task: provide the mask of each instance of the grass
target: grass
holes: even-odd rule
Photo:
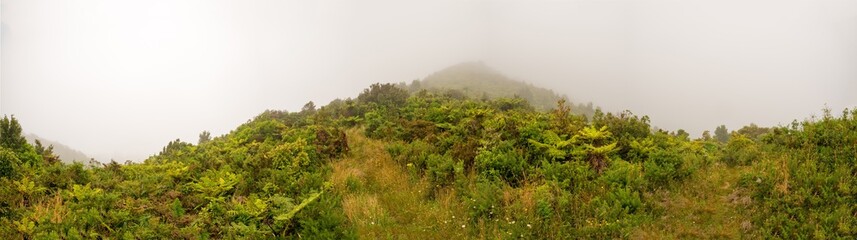
[[[382,141],[366,138],[360,129],[350,129],[347,134],[352,151],[346,158],[334,163],[332,179],[335,191],[343,196],[343,208],[350,224],[356,231],[360,239],[474,239],[526,238],[528,236],[507,232],[510,227],[502,224],[516,224],[524,226],[522,231],[525,235],[529,224],[522,222],[533,215],[533,195],[537,185],[525,184],[519,188],[506,187],[502,191],[501,202],[508,207],[499,211],[497,218],[492,221],[471,222],[467,213],[467,206],[452,187],[442,188],[432,197],[427,197],[430,190],[427,180],[415,178],[405,169],[390,158]],[[680,184],[645,196],[655,209],[654,218],[646,220],[631,230],[631,239],[720,239],[753,238],[749,210],[753,200],[735,185],[742,174],[750,171],[751,167],[731,167],[718,162],[696,172],[691,178]],[[560,229],[556,226],[532,226],[547,229]],[[558,232],[550,238],[563,238],[563,234]],[[522,220],[516,223],[512,219]]]
[[[455,193],[450,190],[441,191],[433,200],[426,200],[427,181],[412,179],[406,171],[391,159],[385,150],[383,142],[366,138],[359,129],[352,129],[347,132],[348,139],[352,152],[345,158],[333,164],[333,176],[334,190],[343,195],[343,207],[350,225],[355,228],[359,238],[364,239],[460,239],[469,237],[473,228],[461,214],[464,210],[455,197]]]
[[[750,171],[750,167],[730,167],[720,163],[716,163],[699,171],[692,178],[678,186],[671,188],[672,191],[663,190],[646,197],[652,198],[660,217],[640,225],[632,234],[632,239],[727,239],[752,238],[752,225],[748,216],[749,206],[752,202],[750,197],[736,186],[739,177],[744,173]]]

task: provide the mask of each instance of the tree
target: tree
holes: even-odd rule
[[[550,113],[550,125],[552,129],[553,129],[561,135],[571,135],[575,133],[580,130],[580,126],[584,125],[585,119],[582,117],[573,114],[572,111],[571,106],[568,105],[566,99],[561,99],[557,101],[557,105],[555,109]]]
[[[200,145],[211,140],[211,137],[210,132],[206,131],[201,132],[199,135],[198,145]]]
[[[711,140],[711,135],[709,130],[705,130],[702,134],[702,140],[707,141]]]
[[[0,146],[7,148],[20,153],[27,144],[26,140],[22,134],[22,129],[14,115],[10,118],[5,116],[0,122]]]
[[[585,157],[593,168],[600,174],[607,166],[607,162],[610,157],[607,155],[615,151],[617,147],[617,142],[612,140],[612,134],[607,130],[607,126],[603,126],[599,128],[589,126],[579,131],[578,135],[574,136],[573,140],[578,141],[579,140],[583,142],[583,152]]]
[[[675,136],[682,140],[686,140],[685,141],[689,140],[689,133],[687,132],[683,129],[680,129],[676,131]]]
[[[528,139],[528,142],[538,149],[541,149],[547,157],[548,157],[553,161],[564,160],[570,155],[571,149],[576,141],[574,138],[568,139],[564,139],[559,135],[549,130],[547,130],[542,133],[543,142],[533,139]]]
[[[412,81],[409,87],[410,92],[416,92],[422,89],[422,88],[421,84],[419,80],[416,79]]]
[[[4,116],[4,118],[0,120],[0,146],[13,152],[21,163],[28,163],[39,164],[41,161],[41,157],[22,135],[22,128],[17,120],[13,115],[11,118]]]
[[[315,113],[316,111],[316,106],[313,101],[309,101],[309,102],[305,104],[302,108],[301,112],[304,113]]]
[[[398,107],[404,105],[409,95],[408,91],[400,88],[393,84],[385,84],[375,83],[361,93],[357,99],[359,102],[368,103],[372,102],[382,106],[391,107]]]
[[[764,134],[771,132],[771,129],[769,128],[764,127],[760,127],[754,123],[750,123],[752,124],[743,127],[737,131],[737,133],[742,134],[751,139],[758,139]]]
[[[54,154],[53,149],[54,149],[53,145],[50,145],[46,147],[37,139],[36,141],[35,139],[35,149],[37,154],[41,155],[45,162],[49,164],[57,163],[60,160],[58,156]]]
[[[641,139],[650,136],[652,132],[652,128],[650,124],[650,120],[648,116],[641,117],[634,115],[631,111],[627,110],[615,114],[611,113],[604,114],[600,109],[595,111],[591,121],[593,126],[597,127],[606,126],[612,133],[616,133],[612,136],[617,140],[617,153],[624,158],[628,158],[628,152],[630,149],[630,143],[637,139]]]
[[[715,134],[714,138],[718,141],[722,143],[727,143],[730,137],[729,133],[725,125],[719,125],[715,130]]]
[[[170,141],[167,146],[164,147],[163,150],[157,155],[160,156],[175,157],[181,154],[187,152],[191,152],[187,150],[192,146],[192,144],[184,142],[183,142],[179,139],[174,140],[176,141]]]

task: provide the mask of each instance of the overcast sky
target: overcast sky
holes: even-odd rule
[[[553,89],[580,102],[591,101],[609,111],[626,109],[652,117],[653,125],[672,130],[682,128],[696,135],[723,123],[732,130],[747,124],[776,125],[818,114],[825,104],[836,112],[857,104],[857,0],[760,1],[756,0],[500,1],[246,1],[202,0],[156,1],[88,0],[67,1],[1,0],[0,5],[0,114],[15,114],[27,132],[58,141],[101,159],[140,160],[159,151],[168,141],[179,138],[193,143],[203,129],[220,136],[266,109],[297,110],[309,100],[321,105],[335,98],[354,97],[363,88],[374,82],[408,82],[459,62],[481,60],[512,77]]]

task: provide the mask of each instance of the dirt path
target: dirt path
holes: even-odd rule
[[[350,223],[356,230],[360,239],[465,239],[469,230],[463,216],[454,217],[456,212],[461,212],[455,199],[451,194],[441,194],[431,202],[424,199],[426,183],[412,178],[407,172],[390,158],[385,149],[385,145],[380,141],[366,138],[359,129],[352,129],[347,132],[351,153],[345,158],[333,164],[332,180],[334,184],[334,190],[343,195],[343,208]]]

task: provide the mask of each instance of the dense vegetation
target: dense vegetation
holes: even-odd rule
[[[178,140],[168,143],[161,152],[142,163],[112,163],[93,168],[59,162],[50,147],[29,145],[21,135],[21,127],[14,117],[0,120],[0,235],[10,238],[63,239],[115,238],[137,239],[176,238],[308,238],[312,239],[440,237],[477,238],[620,238],[653,236],[645,231],[680,231],[657,226],[680,218],[670,197],[688,190],[707,191],[706,176],[735,172],[735,178],[724,177],[731,195],[720,198],[730,210],[747,217],[734,234],[690,235],[678,232],[677,237],[854,238],[857,234],[857,110],[843,112],[842,117],[825,116],[784,127],[767,128],[751,125],[729,134],[724,125],[715,129],[715,135],[693,140],[683,131],[652,130],[648,117],[626,112],[604,113],[597,109],[589,116],[578,114],[561,98],[550,111],[540,111],[523,98],[473,98],[447,91],[412,91],[393,84],[373,84],[355,99],[336,100],[318,109],[310,102],[300,112],[266,111],[226,135],[215,137],[204,131],[196,144]],[[693,217],[703,225],[714,221]],[[715,209],[701,215],[716,216]],[[711,185],[711,192],[724,188]]]
[[[828,109],[821,119],[813,119],[800,122],[793,122],[791,126],[773,128],[769,133],[762,135],[760,143],[756,144],[746,138],[737,139],[733,138],[728,145],[738,145],[733,150],[738,163],[751,165],[754,160],[759,162],[754,165],[755,171],[742,177],[739,183],[752,191],[757,210],[755,221],[764,237],[835,239],[836,238],[857,238],[857,110],[845,110],[840,117],[834,117]]]
[[[42,152],[26,143],[20,135],[21,129],[14,118],[5,118],[2,123],[2,149],[0,153],[0,173],[2,184],[0,206],[1,221],[0,236],[27,236],[40,239],[82,239],[112,237],[153,239],[166,237],[207,238],[314,236],[325,238],[341,238],[350,236],[336,196],[329,195],[327,179],[330,170],[326,163],[348,151],[343,132],[327,124],[312,120],[310,112],[290,113],[267,111],[223,137],[203,139],[196,145],[177,140],[169,143],[160,153],[139,164],[119,164],[114,161],[99,168],[87,169],[79,163],[69,165],[47,160],[53,158],[51,151]]]

